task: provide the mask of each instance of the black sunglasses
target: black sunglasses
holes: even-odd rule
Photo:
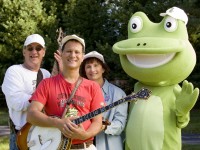
[[[40,51],[44,48],[40,46],[33,47],[31,46],[32,47],[27,47],[28,52],[29,51],[33,51],[35,48],[36,51]]]

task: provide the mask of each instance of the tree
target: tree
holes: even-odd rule
[[[189,14],[188,31],[190,40],[196,50],[197,56],[197,65],[194,71],[189,78],[193,81],[195,81],[195,85],[200,85],[199,80],[199,59],[200,55],[199,50],[200,46],[199,41],[200,37],[199,28],[200,23],[199,20],[199,0],[176,0],[178,1],[170,0],[66,0],[19,0],[0,0],[1,9],[0,12],[0,54],[1,58],[0,63],[0,80],[1,82],[6,68],[12,64],[23,62],[21,52],[23,43],[27,35],[33,33],[38,33],[45,37],[47,47],[47,51],[44,63],[44,67],[51,71],[54,59],[53,57],[53,53],[57,48],[57,42],[56,29],[62,27],[66,34],[77,34],[85,39],[86,43],[86,52],[95,50],[103,54],[107,63],[110,66],[111,70],[108,80],[113,80],[116,78],[131,80],[122,69],[118,55],[113,52],[112,49],[113,44],[122,40],[127,39],[127,30],[128,22],[132,14],[138,11],[143,11],[149,18],[153,22],[159,22],[163,19],[159,15],[160,13],[165,11],[172,6],[176,6],[184,9]]]
[[[0,10],[0,54],[1,58],[0,67],[1,72],[0,74],[1,76],[0,81],[2,81],[2,78],[4,73],[8,66],[13,65],[11,64],[21,63],[23,60],[22,53],[23,43],[25,39],[29,34],[38,33],[42,35],[48,42],[49,35],[44,31],[48,31],[47,26],[50,30],[50,27],[54,25],[55,23],[56,16],[52,13],[47,14],[45,8],[43,8],[43,3],[38,0],[33,0],[35,1],[29,0],[0,0],[1,9]]]
[[[157,1],[153,0],[122,0],[118,1],[110,0],[76,0],[62,1],[56,0],[61,4],[56,6],[62,7],[61,11],[57,13],[59,16],[59,23],[63,28],[66,34],[77,34],[84,38],[86,42],[86,52],[90,51],[95,50],[103,54],[107,63],[111,67],[111,72],[109,76],[109,80],[113,80],[116,78],[131,80],[124,72],[121,67],[119,59],[119,56],[112,51],[112,47],[115,42],[122,40],[127,39],[127,28],[128,22],[132,14],[138,11],[143,11],[149,17],[152,22],[159,22],[163,19],[158,15],[162,12],[164,12],[169,8],[175,6],[183,8],[183,3],[187,3],[180,0],[176,1],[170,0],[161,0]]]
[[[124,73],[124,75],[120,77],[122,78],[127,75],[122,70],[121,66],[120,65],[119,58],[117,54],[113,53],[112,49],[112,45],[117,41],[117,37],[118,33],[116,33],[115,29],[116,23],[112,20],[111,15],[111,10],[112,4],[107,1],[99,0],[93,1],[95,0],[86,0],[88,1],[82,0],[72,0],[70,1],[65,3],[64,11],[63,12],[61,16],[61,20],[63,27],[64,31],[68,34],[75,34],[79,35],[85,39],[86,45],[86,53],[95,50],[103,54],[105,58],[105,59],[109,66],[112,66],[110,76],[111,80],[114,80],[115,76],[113,75],[118,76],[122,74],[118,74],[122,72]]]

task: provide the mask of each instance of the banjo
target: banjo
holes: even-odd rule
[[[61,27],[56,31],[58,34],[57,42],[59,47],[58,48],[58,49],[61,53],[62,41],[62,40],[65,35]],[[55,75],[59,74],[60,70],[58,62],[55,60],[53,66],[51,74],[51,76],[55,76]]]
[[[58,128],[49,127],[45,127],[33,126],[30,133],[29,138],[27,142],[29,144],[27,144],[30,150],[70,150],[72,139],[70,139],[64,136]],[[145,88],[142,88],[140,91],[135,94],[136,93],[133,93],[117,101],[106,106],[104,106],[89,113],[78,118],[71,121],[77,125],[98,115],[123,103],[132,101],[136,101],[139,99],[147,99],[150,95],[150,93],[152,92]]]

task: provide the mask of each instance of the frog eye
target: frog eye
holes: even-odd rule
[[[176,19],[171,17],[167,17],[164,24],[164,27],[167,32],[172,32],[176,30],[178,26],[177,20]]]
[[[130,23],[130,29],[133,33],[137,33],[138,32],[142,29],[143,25],[143,21],[142,20],[139,16],[134,16],[136,17],[131,18]]]

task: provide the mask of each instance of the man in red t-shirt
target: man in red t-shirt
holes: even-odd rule
[[[91,119],[87,119],[83,123],[79,124],[72,122],[76,117],[67,117],[61,118],[66,107],[66,104],[69,104],[68,100],[79,78],[81,78],[79,74],[79,69],[84,57],[85,49],[85,44],[83,39],[75,35],[70,35],[63,38],[62,43],[62,50],[61,57],[63,64],[63,69],[62,73],[50,78],[43,80],[39,85],[37,89],[33,95],[30,100],[31,102],[29,109],[28,107],[27,121],[32,124],[36,126],[47,127],[52,127],[57,128],[61,131],[63,135],[69,139],[73,139],[72,142],[71,149],[77,149],[96,150],[96,147],[92,143],[93,137],[101,130],[102,124],[102,115],[95,115],[98,113],[94,110],[101,108],[104,103],[104,99],[100,87],[96,82],[92,81],[82,78],[82,82],[76,91],[71,102],[70,100],[69,110],[75,110],[78,112],[78,116],[82,116],[94,111],[95,112],[87,116],[87,118],[93,118]],[[46,149],[52,149],[49,142],[49,148]],[[43,109],[45,113],[41,113]],[[45,144],[40,146],[47,146]],[[56,116],[58,117],[51,117]]]

